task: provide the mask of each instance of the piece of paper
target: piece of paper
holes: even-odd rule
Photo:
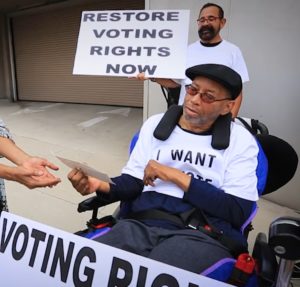
[[[99,171],[85,164],[68,159],[57,156],[56,156],[59,160],[67,166],[73,169],[75,168],[78,169],[82,170],[86,175],[97,178],[98,179],[109,183],[114,184],[114,183],[107,174],[99,172]]]

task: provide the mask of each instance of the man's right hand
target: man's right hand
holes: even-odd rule
[[[142,73],[138,73],[136,76],[137,79],[140,80],[144,80],[142,81],[146,80],[150,80],[149,79],[148,77],[145,77],[145,73],[143,71]]]
[[[136,79],[146,81],[144,80],[149,80],[158,84],[166,88],[176,88],[180,87],[180,85],[171,79],[164,78],[146,77],[145,78],[145,74],[143,72],[136,75]]]
[[[74,169],[68,174],[68,178],[72,184],[75,189],[82,195],[87,195],[95,192],[98,190],[103,192],[107,192],[111,189],[110,188],[109,184],[96,178],[89,176],[88,176],[80,170],[78,169]]]

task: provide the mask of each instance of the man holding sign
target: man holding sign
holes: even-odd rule
[[[199,16],[197,20],[199,40],[189,45],[187,52],[187,68],[198,64],[213,63],[226,65],[239,73],[242,79],[243,83],[249,81],[248,71],[241,51],[237,46],[223,39],[220,34],[226,23],[226,19],[224,17],[224,11],[219,5],[212,3],[206,3],[200,10]],[[156,78],[150,77],[150,79],[167,88],[177,88],[181,87],[179,98],[179,104],[182,105],[184,100],[185,92],[185,85],[189,84],[190,80],[186,77],[185,80],[171,80],[177,78],[168,77],[168,79],[164,78]],[[232,111],[233,117],[237,116],[242,100],[242,92],[241,92]],[[144,73],[140,73],[137,77],[138,79],[143,80],[147,79]]]

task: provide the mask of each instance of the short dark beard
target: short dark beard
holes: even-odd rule
[[[185,106],[184,105],[183,112],[183,117],[185,121],[194,126],[201,127],[206,127],[208,128],[205,130],[210,129],[210,128],[215,121],[219,116],[219,114],[211,114],[210,116],[202,117],[204,116],[195,117],[191,117],[186,114],[185,110]],[[208,124],[211,123],[211,126],[209,127],[206,126],[210,125]],[[205,131],[204,129],[201,131]]]
[[[216,31],[213,27],[205,26],[206,27],[201,27],[198,31],[199,38],[204,42],[208,42],[212,40],[217,35],[218,31]]]

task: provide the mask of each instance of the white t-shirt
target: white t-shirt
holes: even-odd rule
[[[240,74],[243,83],[249,81],[249,77],[246,65],[242,54],[240,49],[235,45],[223,39],[222,42],[216,46],[208,47],[201,44],[199,40],[189,45],[187,51],[187,63],[186,68],[188,68],[196,65],[213,63],[216,64],[222,64],[227,66],[231,68]],[[179,100],[179,105],[182,105],[183,103],[186,92],[185,91],[185,85],[190,84],[191,80],[187,78],[183,79],[185,80],[180,81],[181,87],[180,95]]]
[[[144,175],[144,170],[149,160],[152,159],[157,161],[162,164],[176,168],[192,176],[206,181],[227,193],[242,198],[253,201],[258,200],[257,184],[258,180],[256,173],[258,162],[257,158],[259,150],[258,146],[254,137],[243,127],[234,123],[231,124],[231,134],[229,147],[225,150],[216,150],[211,147],[211,135],[199,135],[188,132],[176,126],[168,139],[164,141],[156,139],[153,135],[154,130],[163,115],[156,115],[149,118],[144,124],[140,132],[140,136],[122,173],[128,174],[142,180]],[[161,193],[180,198],[183,198],[183,192],[177,185],[157,179],[155,182],[155,191]],[[150,186],[145,186],[143,193],[154,189]]]

